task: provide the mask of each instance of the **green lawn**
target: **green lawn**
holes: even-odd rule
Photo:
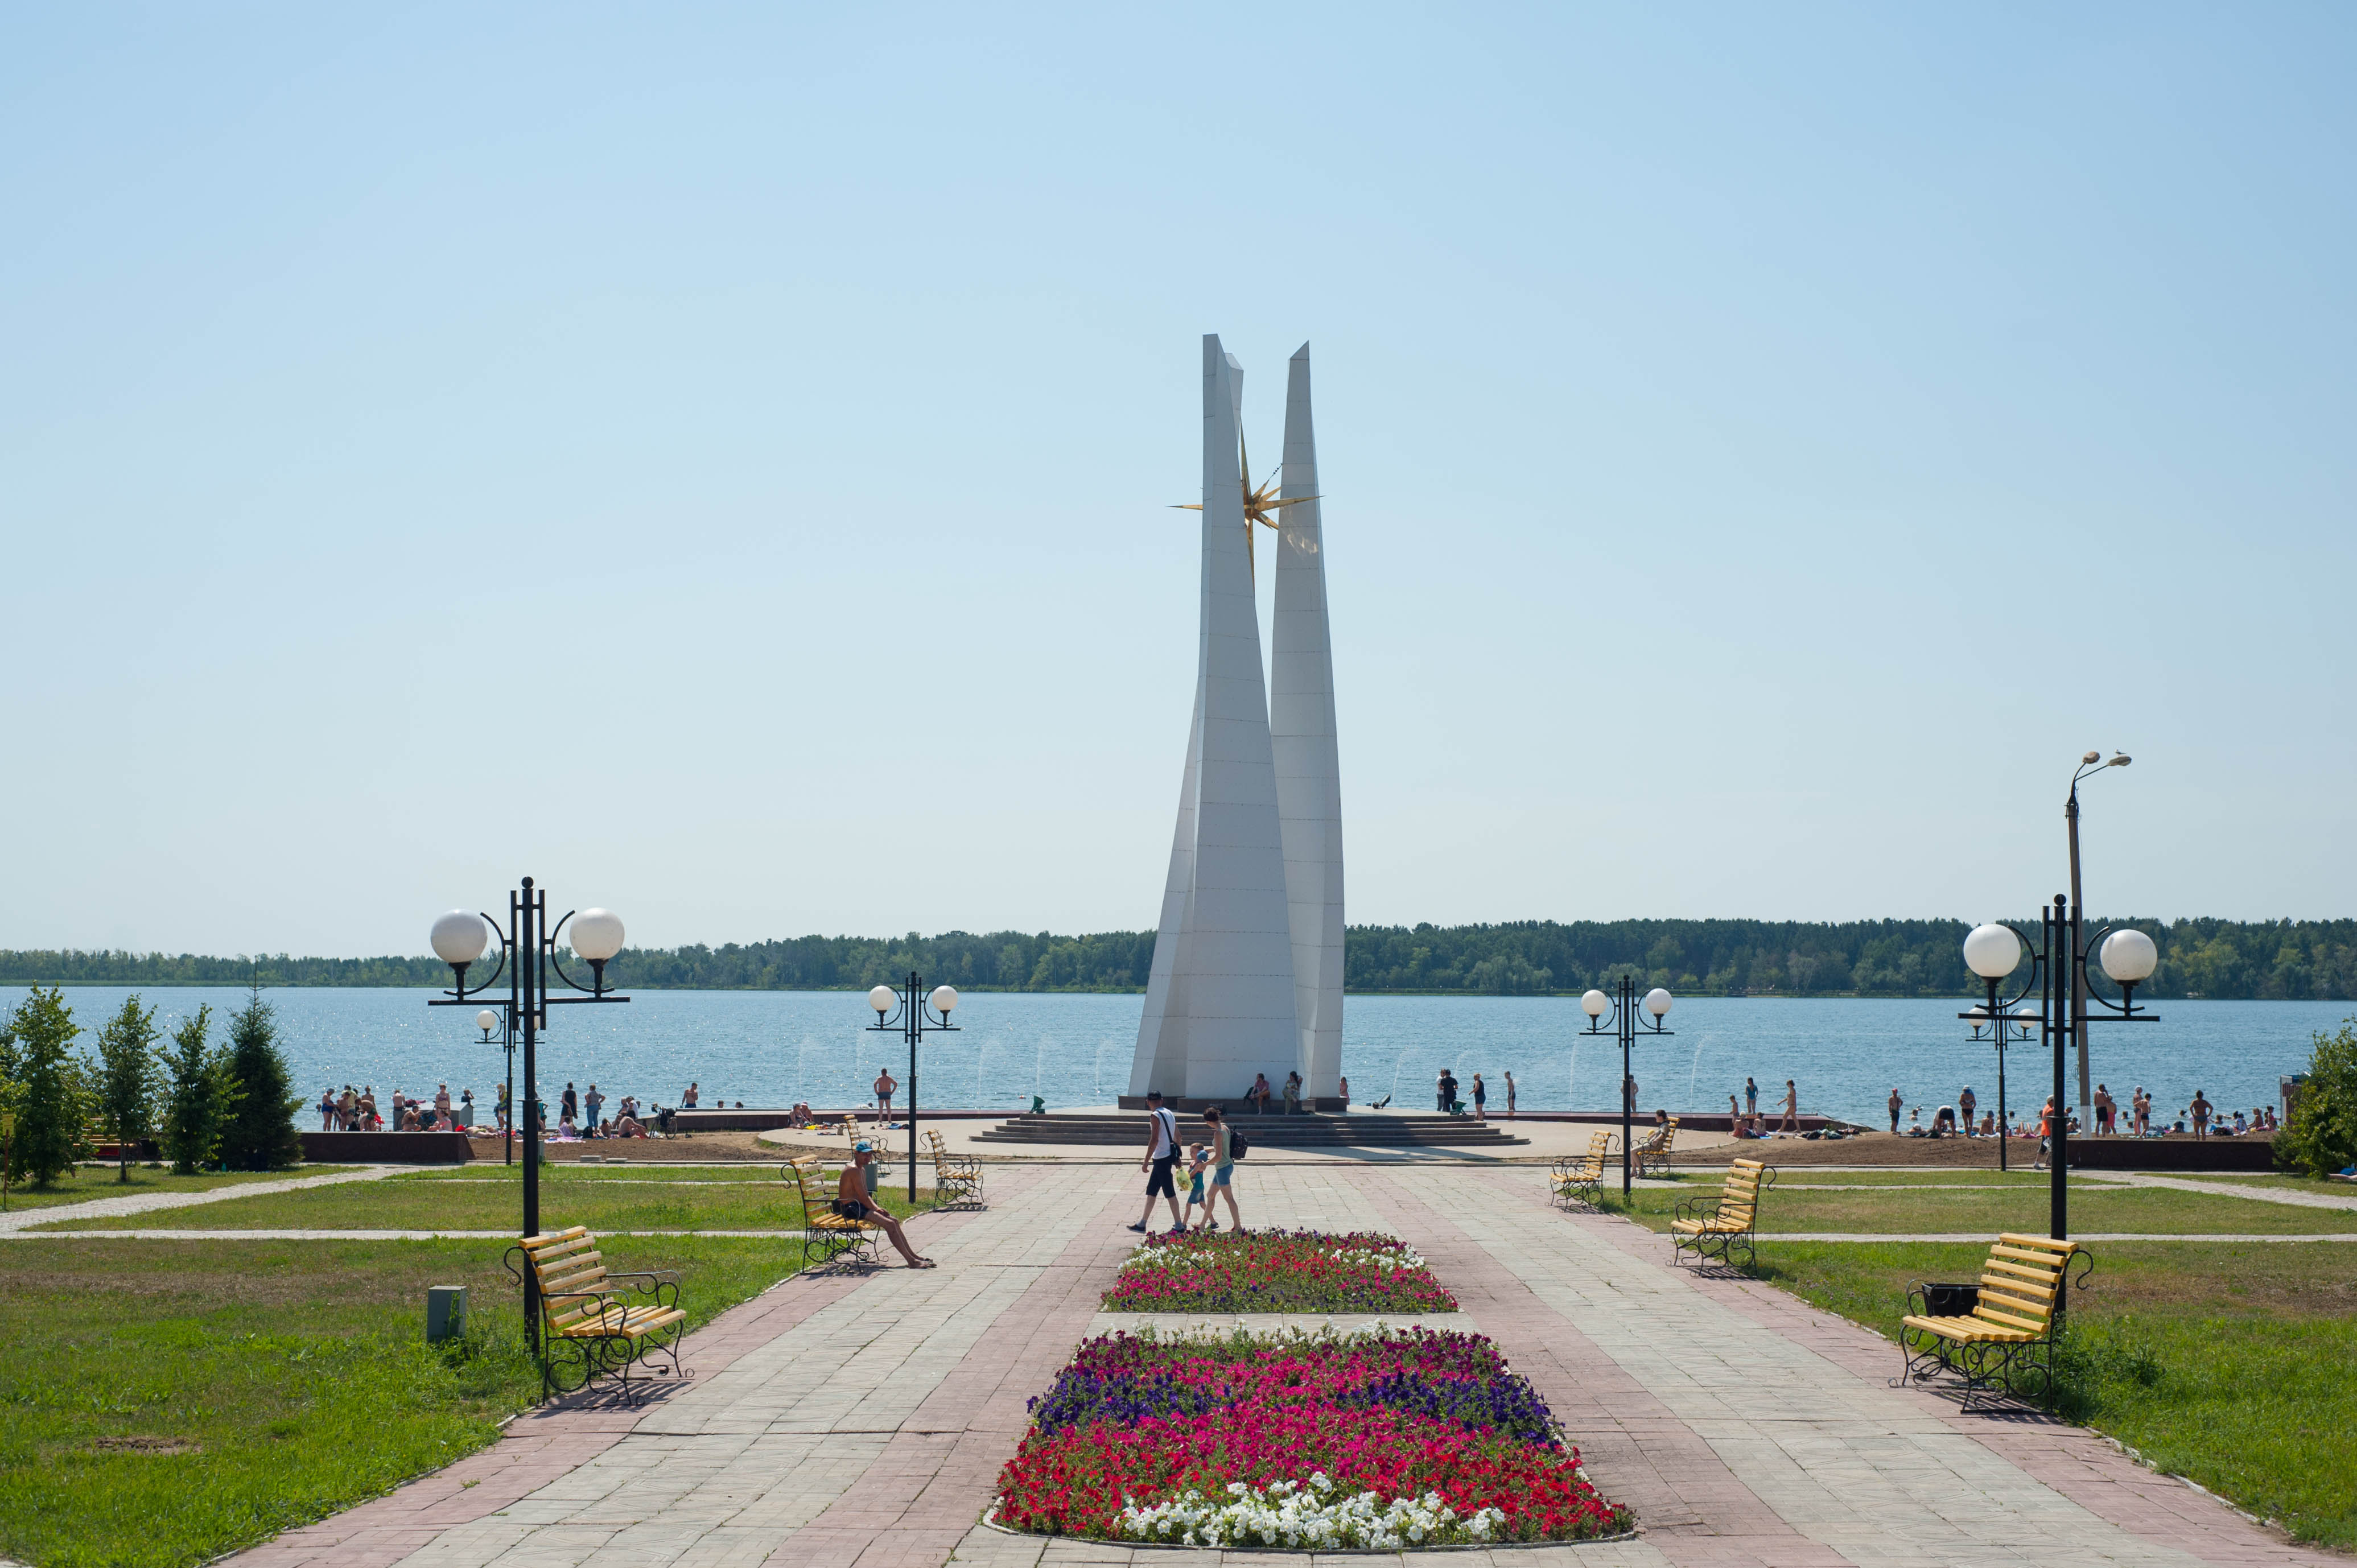
[[[2088,1290],[2072,1294],[2064,1412],[2128,1444],[2166,1472],[2185,1476],[2264,1518],[2279,1519],[2299,1539],[2345,1549],[2357,1548],[2357,1452],[2347,1437],[2357,1426],[2357,1253],[2346,1243],[2098,1243]],[[1759,1247],[1759,1274],[1819,1305],[1887,1335],[1895,1335],[1907,1283],[1917,1279],[1974,1279],[1985,1247],[1911,1243],[1809,1243],[1767,1240]]]
[[[521,1223],[521,1170],[505,1167],[468,1167],[462,1173],[404,1174],[380,1180],[223,1200],[196,1208],[104,1219],[60,1221],[33,1229],[109,1230],[509,1230]],[[759,1167],[708,1168],[688,1172],[544,1166],[540,1187],[540,1221],[546,1230],[581,1223],[601,1231],[688,1230],[791,1230],[804,1223],[797,1188],[776,1170]],[[877,1200],[895,1215],[910,1213],[905,1187],[883,1183]]]
[[[333,1174],[356,1167],[333,1165],[306,1165],[292,1170],[264,1173],[212,1173],[183,1177],[172,1175],[167,1167],[130,1166],[128,1184],[118,1180],[118,1167],[112,1165],[79,1165],[51,1187],[10,1187],[6,1204],[10,1211],[81,1202],[98,1198],[156,1193],[195,1193],[246,1183]]]
[[[1895,1190],[1811,1191],[1809,1183],[1796,1178],[1789,1184],[1781,1180],[1760,1198],[1760,1233],[1996,1233],[2002,1230],[2047,1232],[2049,1215],[2046,1183],[1859,1184]],[[2167,1188],[2124,1188],[2073,1181],[2069,1201],[2072,1232],[2276,1234],[2357,1233],[2357,1210],[2337,1210]],[[1629,1216],[1655,1230],[1665,1230],[1684,1191],[1664,1187],[1636,1190]],[[1617,1187],[1608,1187],[1607,1210],[1621,1213]],[[1716,1188],[1713,1181],[1681,1184],[1694,1192]],[[2352,1272],[2357,1273],[2357,1250],[2346,1254]]]
[[[0,1247],[0,1554],[47,1568],[182,1568],[341,1509],[490,1443],[500,1420],[537,1396],[537,1376],[522,1350],[519,1297],[500,1266],[500,1242],[178,1242],[59,1240]],[[603,1249],[617,1269],[677,1269],[684,1276],[681,1300],[697,1324],[800,1268],[800,1244],[739,1238],[616,1240]],[[471,1286],[472,1332],[463,1349],[447,1354],[423,1344],[424,1291],[441,1283]]]

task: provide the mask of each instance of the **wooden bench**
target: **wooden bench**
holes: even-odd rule
[[[984,1178],[983,1165],[977,1156],[954,1155],[938,1131],[928,1129],[926,1134],[933,1161],[937,1203],[945,1206],[981,1205]]]
[[[1669,1117],[1657,1134],[1633,1149],[1637,1176],[1666,1176],[1669,1173],[1671,1150],[1680,1122],[1679,1117]]]
[[[577,1390],[601,1376],[618,1375],[628,1391],[632,1363],[652,1364],[652,1357],[667,1359],[671,1377],[682,1376],[677,1352],[687,1315],[677,1306],[679,1278],[673,1272],[619,1273],[605,1267],[597,1237],[582,1226],[526,1238],[506,1254],[511,1276],[523,1283],[518,1259],[532,1274],[539,1298],[544,1396]],[[619,1282],[632,1282],[627,1292],[644,1300],[627,1301]]]
[[[1607,1166],[1619,1135],[1607,1130],[1592,1133],[1590,1145],[1585,1155],[1559,1157],[1555,1163],[1552,1175],[1553,1197],[1558,1204],[1568,1208],[1574,1201],[1593,1205],[1600,1195]]]
[[[840,1214],[834,1208],[838,1184],[827,1181],[815,1155],[790,1161],[788,1168],[798,1187],[803,1210],[802,1244],[806,1264],[813,1268],[823,1267],[846,1258],[865,1267],[877,1264],[874,1240],[882,1228],[866,1219],[854,1219]]]
[[[1775,1171],[1758,1161],[1740,1159],[1733,1161],[1717,1193],[1700,1193],[1680,1199],[1669,1230],[1674,1243],[1674,1261],[1681,1261],[1691,1251],[1697,1262],[1711,1258],[1729,1266],[1736,1266],[1731,1253],[1738,1248],[1746,1253],[1742,1266],[1749,1268],[1755,1261],[1754,1232],[1760,1192],[1773,1185]]]
[[[2016,1378],[2035,1372],[2038,1402],[2050,1403],[2053,1391],[2052,1349],[2056,1327],[2063,1314],[2063,1290],[2075,1260],[2080,1262],[2076,1285],[2083,1290],[2093,1255],[2073,1241],[2001,1232],[1974,1284],[1962,1287],[1957,1299],[1939,1304],[1951,1310],[1934,1315],[1929,1296],[1932,1288],[1920,1282],[1910,1286],[1900,1336],[1903,1362],[1899,1386],[1945,1373],[1962,1378],[1964,1411],[1993,1408],[2017,1393]]]

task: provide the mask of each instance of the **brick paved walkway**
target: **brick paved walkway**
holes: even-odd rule
[[[1962,1418],[1940,1396],[1887,1386],[1897,1354],[1887,1341],[1762,1285],[1671,1268],[1665,1241],[1624,1222],[1550,1209],[1543,1178],[1526,1170],[1254,1166],[1240,1187],[1250,1223],[1389,1230],[1411,1240],[1571,1429],[1600,1488],[1635,1509],[1644,1532],[1632,1542],[1412,1556],[1438,1568],[1911,1568],[1947,1564],[2237,1568],[2345,1561],[2286,1546],[2207,1496],[2140,1469],[2095,1436],[2038,1419]],[[912,1233],[940,1270],[795,1280],[724,1316],[688,1342],[694,1383],[636,1412],[577,1404],[523,1418],[495,1447],[383,1498],[242,1555],[238,1567],[715,1568],[721,1564],[874,1568],[1215,1568],[1222,1553],[1145,1551],[1006,1536],[974,1522],[1039,1392],[1092,1326],[1099,1295],[1129,1247],[1138,1181],[1134,1166],[994,1171],[987,1211],[920,1218]],[[1305,1554],[1232,1554],[1234,1568],[1317,1568]]]

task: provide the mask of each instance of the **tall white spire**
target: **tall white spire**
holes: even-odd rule
[[[1182,793],[1154,962],[1129,1083],[1133,1096],[1155,1089],[1189,1100],[1238,1099],[1260,1072],[1278,1085],[1300,1062],[1286,881],[1267,701],[1243,511],[1239,448],[1242,367],[1208,334],[1203,340],[1201,570],[1198,682]]]
[[[1312,407],[1309,347],[1305,343],[1290,360],[1280,496],[1296,503],[1279,510],[1273,647],[1271,724],[1288,901],[1301,1069],[1308,1095],[1322,1099],[1339,1093],[1344,970],[1343,866],[1337,732]]]

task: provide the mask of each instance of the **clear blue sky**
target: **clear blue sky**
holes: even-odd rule
[[[13,6],[0,19],[0,501],[7,693],[0,944],[421,952],[430,917],[538,874],[565,903],[608,903],[651,943],[856,930],[1142,928],[1156,915],[1194,676],[1195,521],[1200,332],[1243,359],[1254,462],[1277,457],[1286,356],[1315,346],[1353,920],[2022,914],[2062,884],[2061,796],[2086,746],[2135,753],[2088,797],[2090,897],[2105,911],[2260,917],[2351,914],[2357,863],[2352,719],[2352,35],[2343,5],[1981,7],[1122,8]]]

